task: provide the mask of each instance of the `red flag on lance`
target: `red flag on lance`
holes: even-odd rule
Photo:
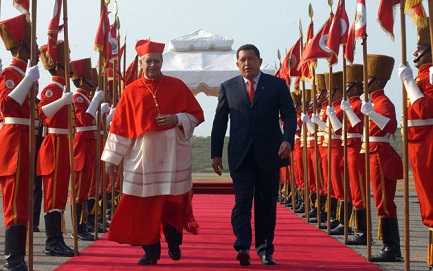
[[[332,58],[330,64],[335,64],[338,59],[340,44],[343,44],[347,42],[349,24],[348,17],[344,5],[342,5],[340,0],[337,5],[336,11],[331,24],[328,36],[326,43],[327,48],[329,48],[332,54],[336,56],[335,58]]]
[[[379,8],[378,10],[377,19],[380,25],[385,32],[389,35],[390,35],[392,40],[394,40],[393,26],[394,24],[394,6],[400,3],[400,0],[380,0]]]
[[[21,13],[29,13],[30,4],[29,0],[13,0],[13,6],[18,9]]]
[[[355,19],[352,25],[349,30],[347,42],[346,46],[345,55],[346,59],[352,64],[354,60],[354,54],[356,42],[357,39],[362,38],[366,36],[366,9],[365,0],[357,0]]]
[[[138,62],[138,57],[135,57],[134,59],[128,67],[125,73],[125,77],[124,80],[125,86],[126,86],[134,81],[138,78]]]
[[[422,4],[422,0],[407,0],[406,2],[405,0],[405,5],[404,12],[411,17],[414,23],[419,29],[427,27],[428,23],[428,21],[426,13],[424,8]]]
[[[305,48],[299,65],[303,64],[308,61],[317,59],[318,58],[335,58],[335,55],[331,54],[331,51],[326,47],[326,43],[331,23],[331,18],[329,18],[317,34],[312,38]],[[302,68],[300,67],[298,66],[298,68]]]
[[[288,52],[285,57],[279,70],[279,77],[283,79],[288,83],[290,84],[289,71],[289,56],[290,58],[289,52]]]
[[[301,59],[301,53],[300,55],[301,49],[301,38],[299,38],[295,44],[291,47],[287,54],[285,59],[287,67],[288,67],[288,76],[301,76],[301,71],[297,69]],[[283,64],[284,66],[284,61]]]
[[[109,50],[110,55],[110,59],[115,58],[117,58],[119,52],[118,51],[119,38],[116,34],[116,26],[115,24],[111,24],[110,29],[109,36],[108,34],[108,39],[110,47],[110,52]]]
[[[54,62],[57,62],[57,45],[58,33],[63,30],[63,25],[59,25],[60,20],[60,16],[62,8],[62,0],[54,0],[52,14],[51,18],[48,25],[48,32],[47,53],[50,55]]]
[[[110,29],[110,25],[107,11],[107,7],[104,3],[101,13],[100,19],[97,30],[94,43],[94,50],[100,52],[102,52],[102,54],[104,61],[104,65],[106,64],[109,50],[108,45],[108,40]]]
[[[300,69],[301,73],[301,79],[303,80],[312,81],[313,79],[313,75],[311,72],[311,68],[313,67],[315,68],[317,64],[317,60],[316,59],[312,59],[302,65]],[[303,48],[303,52],[305,52],[305,49],[312,39],[314,35],[313,30],[313,23],[311,20],[306,34],[306,41]]]

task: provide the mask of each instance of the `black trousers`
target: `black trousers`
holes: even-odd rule
[[[252,243],[252,229],[251,225],[252,211],[252,205],[254,201],[255,248],[258,255],[262,255],[265,253],[272,255],[274,251],[273,243],[276,220],[276,206],[278,195],[278,188],[280,175],[279,168],[264,170],[259,167],[255,160],[252,150],[250,149],[242,164],[238,170],[229,172],[233,181],[235,196],[235,205],[233,208],[231,218],[232,227],[236,238],[234,245],[235,250],[249,249]]]

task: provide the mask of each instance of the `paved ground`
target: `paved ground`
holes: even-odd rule
[[[418,199],[415,193],[411,192],[409,195],[409,242],[410,246],[409,253],[410,253],[409,270],[418,271],[429,270],[426,262],[427,256],[428,232],[428,228],[423,225],[421,221],[419,207]],[[402,255],[404,255],[404,216],[403,193],[399,191],[396,196],[396,201],[399,221],[399,226],[401,242]],[[373,242],[371,250],[371,255],[375,255],[382,247],[382,241],[377,239],[378,219],[373,199],[372,200],[372,226],[373,230],[372,234]],[[398,262],[394,263],[375,263],[384,270],[393,271],[405,271],[405,262]],[[367,250],[366,246],[349,246],[356,252],[366,258],[367,256]],[[332,236],[341,242],[344,243],[344,236]],[[299,214],[300,217],[303,214]]]
[[[420,220],[419,207],[416,194],[412,192],[409,197],[410,211],[410,270],[422,271],[428,269],[426,262],[428,229],[422,225]],[[41,232],[34,234],[34,270],[41,271],[48,271],[53,270],[64,262],[69,258],[47,256],[43,253],[45,238],[43,218],[41,216],[40,226]],[[398,210],[402,251],[404,255],[404,243],[403,239],[404,235],[403,206],[403,194],[398,192],[396,199]],[[374,210],[372,216],[374,242],[372,248],[372,255],[376,254],[376,252],[380,250],[382,245],[380,240],[376,240],[377,224],[378,221]],[[402,261],[398,263],[383,263],[377,264],[384,270],[401,271],[405,270],[405,265]],[[4,244],[4,234],[3,217],[1,214],[0,219],[0,250],[3,254]],[[366,257],[366,246],[352,246],[353,249],[361,255]],[[67,229],[71,229],[70,210],[66,210],[66,217]],[[70,237],[70,230],[68,230],[68,234],[65,238],[66,243],[73,248],[73,241]],[[80,251],[92,243],[91,242],[79,241],[79,249]],[[2,266],[4,261],[0,256],[0,266]],[[342,242],[344,237],[335,237]]]

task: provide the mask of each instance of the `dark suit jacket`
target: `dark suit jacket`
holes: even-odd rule
[[[230,171],[237,170],[240,166],[251,146],[252,146],[256,161],[261,169],[266,170],[278,168],[289,164],[289,159],[281,159],[278,155],[278,151],[282,141],[288,141],[294,148],[294,139],[296,128],[296,113],[292,99],[288,88],[284,80],[268,74],[261,73],[256,89],[253,102],[250,104],[246,90],[244,80],[242,76],[237,76],[222,83],[220,87],[218,103],[212,129],[211,138],[211,158],[217,156],[222,157],[223,145],[228,123],[228,119],[230,115],[230,135],[228,147],[228,161]],[[282,133],[279,118],[281,114],[281,119],[284,123],[284,133]]]

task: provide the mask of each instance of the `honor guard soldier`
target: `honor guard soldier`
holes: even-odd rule
[[[27,266],[25,262],[26,246],[26,233],[29,214],[29,169],[30,165],[29,156],[29,137],[30,115],[30,100],[29,91],[39,79],[39,70],[37,66],[30,67],[29,60],[31,56],[31,26],[25,14],[0,22],[0,34],[6,49],[12,53],[12,63],[3,70],[0,79],[0,109],[4,119],[4,125],[0,131],[0,140],[7,148],[0,152],[0,182],[2,194],[5,232],[4,250],[5,256],[4,271],[27,271]]]
[[[70,168],[68,131],[68,114],[69,106],[73,100],[73,96],[72,92],[63,92],[66,84],[65,77],[65,66],[69,65],[69,57],[65,60],[64,47],[64,41],[57,41],[57,55],[51,56],[47,51],[47,45],[40,48],[41,53],[40,57],[44,67],[52,75],[52,82],[43,89],[41,93],[41,97],[38,107],[39,115],[46,125],[48,133],[42,143],[39,153],[37,165],[37,174],[43,177],[44,202],[44,214],[46,236],[45,251],[46,255],[74,257],[74,251],[65,244],[62,231],[62,225],[63,215],[67,201],[70,175]]]
[[[363,93],[363,65],[357,64],[346,66],[346,90],[347,100],[342,100],[340,108],[345,112],[348,121],[346,122],[347,140],[347,170],[353,207],[355,211],[355,225],[354,236],[348,239],[347,245],[367,245],[366,230],[365,187],[365,153],[360,153],[362,144],[363,124],[363,115],[361,109],[362,102],[360,97]]]
[[[422,28],[418,27],[418,35],[417,48],[413,55],[415,57],[413,61],[415,66],[418,70],[418,74],[414,80],[412,69],[408,66],[401,64],[398,70],[398,74],[400,78],[404,83],[408,99],[408,151],[416,189],[419,201],[422,220],[423,224],[429,228],[429,237],[428,264],[433,271],[433,183],[430,178],[433,174],[432,160],[433,148],[433,113],[432,109],[433,101],[432,59],[431,46],[429,27]]]
[[[71,78],[77,90],[73,97],[75,109],[76,123],[74,142],[74,172],[76,196],[77,235],[78,239],[83,240],[90,241],[94,239],[93,235],[87,232],[84,224],[83,207],[87,200],[90,187],[95,166],[96,144],[96,137],[95,132],[97,129],[95,121],[96,112],[103,97],[103,91],[96,91],[91,101],[90,94],[94,89],[94,83],[92,79],[91,68],[91,58],[79,59],[71,62],[74,72]]]
[[[376,255],[371,257],[371,262],[380,262],[401,261],[400,241],[397,217],[397,209],[394,199],[396,190],[397,180],[403,178],[403,171],[402,160],[390,143],[391,136],[396,132],[397,124],[395,109],[394,105],[384,93],[384,88],[391,75],[395,60],[391,57],[383,55],[367,55],[368,87],[368,93],[372,102],[363,102],[361,108],[361,112],[369,117],[369,146],[370,158],[369,156],[370,168],[370,180],[377,211],[380,218],[380,223],[383,240],[383,249]]]

